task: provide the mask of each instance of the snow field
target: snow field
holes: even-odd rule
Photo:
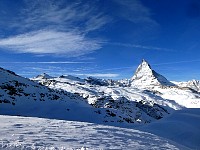
[[[45,119],[29,117],[5,116],[0,115],[0,149],[18,149],[22,150],[31,149],[29,150],[36,149],[74,149],[137,149],[154,149],[161,150],[172,149],[176,150],[181,149],[187,149],[187,148],[176,143],[147,132],[139,131],[140,130],[122,128],[110,126],[101,125],[90,123],[73,121],[69,121],[49,119]]]

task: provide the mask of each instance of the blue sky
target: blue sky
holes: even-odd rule
[[[195,79],[200,79],[200,4],[199,0],[172,0],[164,1],[152,0],[150,1],[142,0],[49,0],[0,0],[0,66],[13,71],[25,77],[32,77],[44,72],[54,76],[70,74],[82,77],[89,76],[118,79],[125,78],[131,78],[136,68],[143,58],[147,60],[151,65],[153,69],[162,74],[170,80],[178,80],[176,81]]]

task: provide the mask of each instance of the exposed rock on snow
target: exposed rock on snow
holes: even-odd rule
[[[14,115],[31,116],[44,117],[48,118],[63,119],[85,121],[91,122],[108,123],[114,123],[120,125],[124,125],[128,123],[134,123],[139,124],[148,123],[158,119],[161,119],[171,111],[171,109],[166,109],[153,103],[151,105],[147,105],[148,102],[142,103],[140,101],[145,99],[142,97],[137,97],[137,101],[133,99],[131,101],[120,94],[122,87],[118,91],[106,86],[102,86],[97,79],[93,79],[91,84],[87,81],[76,77],[70,76],[63,76],[56,78],[54,78],[46,74],[40,75],[33,79],[39,82],[39,84],[28,79],[18,76],[15,74],[1,68],[0,73],[0,89],[1,87],[0,96],[0,114]],[[40,85],[42,84],[46,86]]]

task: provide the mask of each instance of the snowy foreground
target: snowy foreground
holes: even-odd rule
[[[28,117],[5,116],[0,115],[0,149],[157,149],[161,150],[170,149],[189,149],[185,147],[169,140],[153,134],[146,132],[134,129],[121,128],[117,127],[96,124],[83,122],[69,121]]]

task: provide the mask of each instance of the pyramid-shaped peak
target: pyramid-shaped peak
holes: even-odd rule
[[[149,64],[144,58],[142,61],[142,62],[138,67],[133,77],[132,78],[133,80],[136,79],[140,78],[147,75],[151,76],[153,73],[153,72],[150,65]]]
[[[142,59],[142,63],[139,65],[144,67],[145,66],[146,66],[150,68],[151,68],[150,64],[144,59]]]
[[[132,78],[132,83],[135,85],[149,86],[150,85],[166,85],[173,86],[174,84],[170,82],[163,76],[151,69],[151,67],[148,62],[144,59],[143,59],[141,64],[138,67],[133,77]]]

